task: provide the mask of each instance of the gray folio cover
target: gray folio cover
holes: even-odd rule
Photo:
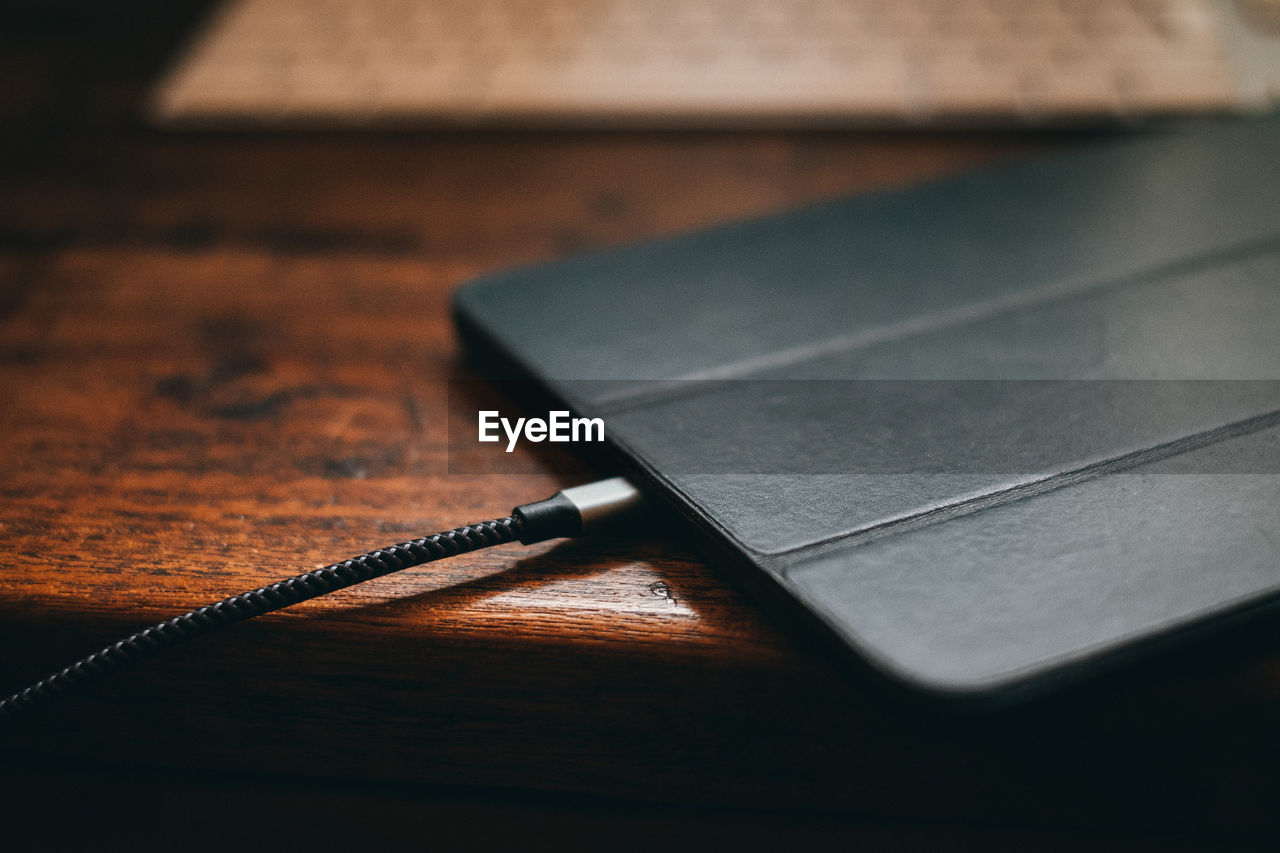
[[[609,440],[641,477],[736,557],[737,570],[794,600],[865,661],[908,686],[939,695],[988,698],[1048,684],[1221,615],[1263,609],[1280,587],[1280,120],[1260,118],[1092,145],[1072,153],[494,276],[459,289],[454,306],[465,337],[583,414],[603,416]]]

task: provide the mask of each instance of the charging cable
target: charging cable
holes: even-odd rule
[[[508,517],[459,528],[383,548],[207,605],[144,629],[94,653],[0,701],[0,719],[11,718],[39,704],[145,656],[222,627],[279,610],[319,596],[429,562],[515,541],[526,545],[557,538],[575,537],[591,533],[642,506],[642,494],[624,478],[615,478],[564,490],[545,500],[516,507]]]

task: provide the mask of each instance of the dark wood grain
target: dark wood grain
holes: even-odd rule
[[[139,95],[171,40],[101,25],[87,33],[32,27],[11,38],[4,64],[31,82],[5,98],[0,194],[0,526],[0,685],[7,692],[125,633],[200,604],[380,545],[497,515],[594,474],[566,459],[524,458],[532,474],[468,476],[448,473],[448,382],[473,376],[461,362],[446,303],[453,288],[479,273],[927,178],[1075,141],[1034,135],[431,132],[357,135],[163,135],[133,119]],[[144,663],[1,733],[9,780],[51,786],[58,766],[91,766],[93,775],[185,773],[188,787],[241,789],[248,779],[290,801],[339,783],[604,795],[693,806],[810,809],[952,829],[996,826],[1164,832],[1266,823],[1273,810],[1280,645],[1256,629],[1015,714],[960,720],[919,712],[878,693],[807,638],[735,591],[733,579],[698,557],[679,530],[661,526],[605,541],[501,547],[382,579],[235,628]],[[89,82],[77,74],[86,39],[105,70]],[[921,839],[875,824],[875,839]]]

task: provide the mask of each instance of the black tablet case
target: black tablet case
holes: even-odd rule
[[[528,377],[580,414],[604,417],[607,437],[630,473],[676,506],[731,556],[731,569],[801,605],[831,635],[896,682],[936,695],[990,699],[1048,685],[1228,615],[1261,612],[1280,592],[1280,180],[1280,120],[1256,119],[1093,144],[1072,153],[484,278],[457,291],[454,308],[465,340],[506,374]]]

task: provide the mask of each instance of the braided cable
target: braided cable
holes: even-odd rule
[[[415,566],[520,539],[523,522],[515,515],[496,520],[475,524],[386,547],[247,592],[241,593],[193,610],[147,628],[87,656],[36,683],[0,701],[0,720],[11,719],[35,706],[150,654],[225,626],[260,616],[328,593]]]

